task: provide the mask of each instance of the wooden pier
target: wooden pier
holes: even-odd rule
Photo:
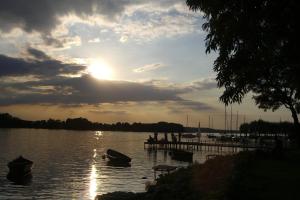
[[[153,141],[149,142],[147,141],[145,142],[144,143],[144,149],[159,149],[163,150],[182,149],[192,150],[207,151],[214,151],[218,152],[227,151],[237,152],[241,150],[252,150],[260,148],[269,149],[270,147],[263,146],[251,144],[243,144],[235,142],[226,142],[210,141],[190,142],[185,141],[177,142],[166,141],[160,142],[162,141],[156,141],[158,142]]]

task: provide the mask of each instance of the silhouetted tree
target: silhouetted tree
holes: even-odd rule
[[[203,29],[208,32],[206,39],[206,52],[217,51],[219,54],[214,63],[214,69],[217,73],[217,78],[218,86],[226,88],[219,99],[226,104],[237,102],[240,103],[245,95],[250,91],[254,93],[253,97],[259,108],[275,110],[282,106],[284,106],[291,111],[294,122],[299,131],[299,122],[297,114],[300,112],[300,91],[299,40],[299,8],[297,0],[190,0],[186,0],[187,4],[194,12],[199,10],[203,12],[203,18],[207,21],[203,25]]]
[[[86,119],[79,117],[81,118],[76,118],[72,119],[68,118],[66,121],[66,126],[68,129],[72,129],[77,130],[75,129],[82,130],[88,130],[93,128],[92,123]]]
[[[256,134],[254,135],[267,134],[285,134],[283,135],[291,134],[293,131],[293,123],[287,122],[278,122],[280,123],[273,122],[269,122],[261,120],[256,120],[258,121],[253,121],[249,123],[245,123],[241,124],[240,129],[240,130],[242,133]]]

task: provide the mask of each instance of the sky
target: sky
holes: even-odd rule
[[[207,33],[202,30],[203,20],[201,12],[193,12],[189,10],[184,1],[180,0],[54,0],[2,0],[0,10],[0,112],[8,112],[13,115],[24,119],[35,120],[54,118],[63,120],[67,118],[84,117],[92,121],[109,123],[122,122],[144,122],[149,123],[161,121],[175,122],[190,126],[197,126],[199,121],[203,127],[224,128],[224,105],[218,100],[224,89],[218,88],[215,80],[216,74],[213,70],[213,64],[218,55],[217,52],[205,53],[205,38]],[[240,105],[232,104],[232,114],[233,128],[243,122],[260,119],[271,121],[292,121],[289,111],[283,108],[275,112],[270,111],[266,112],[257,108],[250,93]],[[227,107],[227,114],[231,113],[231,107]]]

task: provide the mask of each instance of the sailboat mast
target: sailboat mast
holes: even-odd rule
[[[200,127],[201,125],[199,120],[198,127],[198,132],[197,135],[199,144],[200,142],[201,132]]]
[[[225,127],[225,134],[227,131],[227,116],[226,103],[225,105],[225,124],[224,129]]]
[[[230,133],[232,133],[232,106],[231,104],[231,109],[230,122]]]
[[[236,129],[238,132],[239,119],[239,115],[237,110],[237,112],[236,125]]]
[[[187,128],[188,126],[188,121],[189,119],[187,114],[186,125]]]

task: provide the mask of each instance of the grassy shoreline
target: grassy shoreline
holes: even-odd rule
[[[225,199],[236,200],[265,200],[270,199],[274,200],[285,199],[291,200],[300,199],[299,183],[300,179],[300,151],[288,151],[281,155],[275,155],[271,153],[261,152],[244,152],[231,156],[220,156],[213,159],[209,160],[203,164],[194,164],[186,168],[180,169],[172,174],[163,176],[158,179],[156,185],[146,192],[142,193],[137,193],[115,192],[97,196],[95,199],[102,200],[136,200],[140,199],[147,200],[167,200],[171,199],[176,200],[221,200]]]

